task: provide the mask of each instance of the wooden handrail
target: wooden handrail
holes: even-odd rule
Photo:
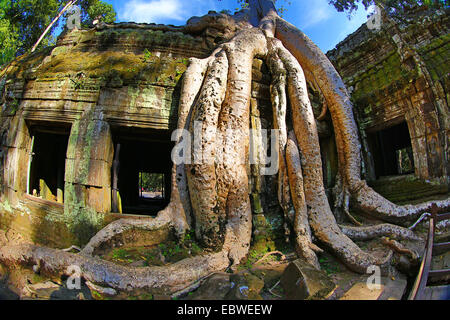
[[[435,280],[444,277],[450,276],[450,269],[440,270],[431,270],[431,264],[432,256],[437,255],[450,249],[450,242],[434,244],[436,225],[438,222],[450,219],[450,213],[437,214],[438,208],[436,204],[433,204],[431,208],[431,217],[429,221],[429,231],[423,259],[420,267],[419,272],[411,292],[407,300],[418,300],[422,299],[428,280]]]
[[[434,239],[434,232],[435,222],[433,217],[431,217],[430,222],[428,237],[424,257],[421,264],[419,271],[418,277],[417,277],[410,295],[408,300],[420,300],[427,283],[430,269],[431,265],[432,254],[432,250]]]
[[[432,254],[434,242],[435,227],[436,223],[437,215],[437,205],[433,203],[431,210],[431,217],[429,221],[429,229],[428,236],[423,259],[420,267],[419,272],[411,292],[409,296],[408,300],[420,300],[426,287],[431,266]]]

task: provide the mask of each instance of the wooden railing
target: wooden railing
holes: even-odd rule
[[[450,213],[441,214],[437,214],[438,210],[437,205],[433,204],[431,211],[431,217],[429,221],[429,231],[424,254],[419,271],[418,275],[408,299],[409,300],[420,300],[424,299],[424,292],[427,285],[428,281],[438,281],[447,277],[450,276],[450,269],[440,270],[431,270],[432,257],[450,250],[450,242],[434,244],[436,224],[441,221],[450,219]]]

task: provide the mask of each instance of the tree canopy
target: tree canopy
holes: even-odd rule
[[[273,0],[277,8],[278,13],[279,13],[281,17],[283,13],[287,10],[285,6],[288,5],[288,6],[291,5],[292,1],[288,0]],[[240,8],[236,8],[236,11],[239,11],[241,9],[248,8],[249,6],[249,0],[236,0]],[[218,0],[221,1],[223,0]]]
[[[17,56],[25,53],[33,46],[46,28],[68,2],[67,0],[0,0],[0,66]],[[82,22],[83,25],[89,25],[97,16],[102,16],[103,21],[110,23],[115,21],[116,15],[112,5],[106,3],[100,0],[83,0],[78,2],[81,8]],[[51,44],[55,41],[53,33],[59,26],[57,22],[39,46],[44,47]]]

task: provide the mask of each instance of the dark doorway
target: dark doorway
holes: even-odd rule
[[[390,176],[414,173],[414,164],[413,153],[410,136],[406,121],[399,124],[386,129],[371,133],[368,135],[370,147],[372,152],[377,180],[380,176]]]
[[[174,146],[171,141],[169,132],[162,130],[145,130],[133,128],[120,128],[113,131],[115,150],[114,164],[112,170],[112,185],[113,189],[112,206],[114,212],[128,214],[151,215],[155,215],[166,207],[170,201],[171,179],[172,164],[171,157],[171,152]]]
[[[32,195],[46,200],[64,203],[64,197],[65,165],[70,129],[66,127],[62,127],[33,126],[30,131],[32,136],[32,154],[30,159],[29,172],[29,180],[27,188],[27,192]]]

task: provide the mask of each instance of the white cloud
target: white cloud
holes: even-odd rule
[[[157,23],[164,19],[172,19],[181,21],[186,19],[182,13],[181,15],[183,5],[180,0],[131,0],[126,3],[119,17],[121,21],[132,21],[140,23],[146,22],[148,23],[157,22]]]
[[[185,22],[193,16],[201,16],[206,14],[210,10],[220,10],[218,5],[222,4],[217,0],[155,0],[131,0],[126,2],[123,6],[119,8],[119,21],[132,21],[140,23],[161,23],[161,24]]]
[[[332,17],[334,12],[328,3],[328,0],[317,0],[309,2],[305,13],[302,18],[304,21],[301,26],[302,29],[306,29],[313,26],[326,21]]]

